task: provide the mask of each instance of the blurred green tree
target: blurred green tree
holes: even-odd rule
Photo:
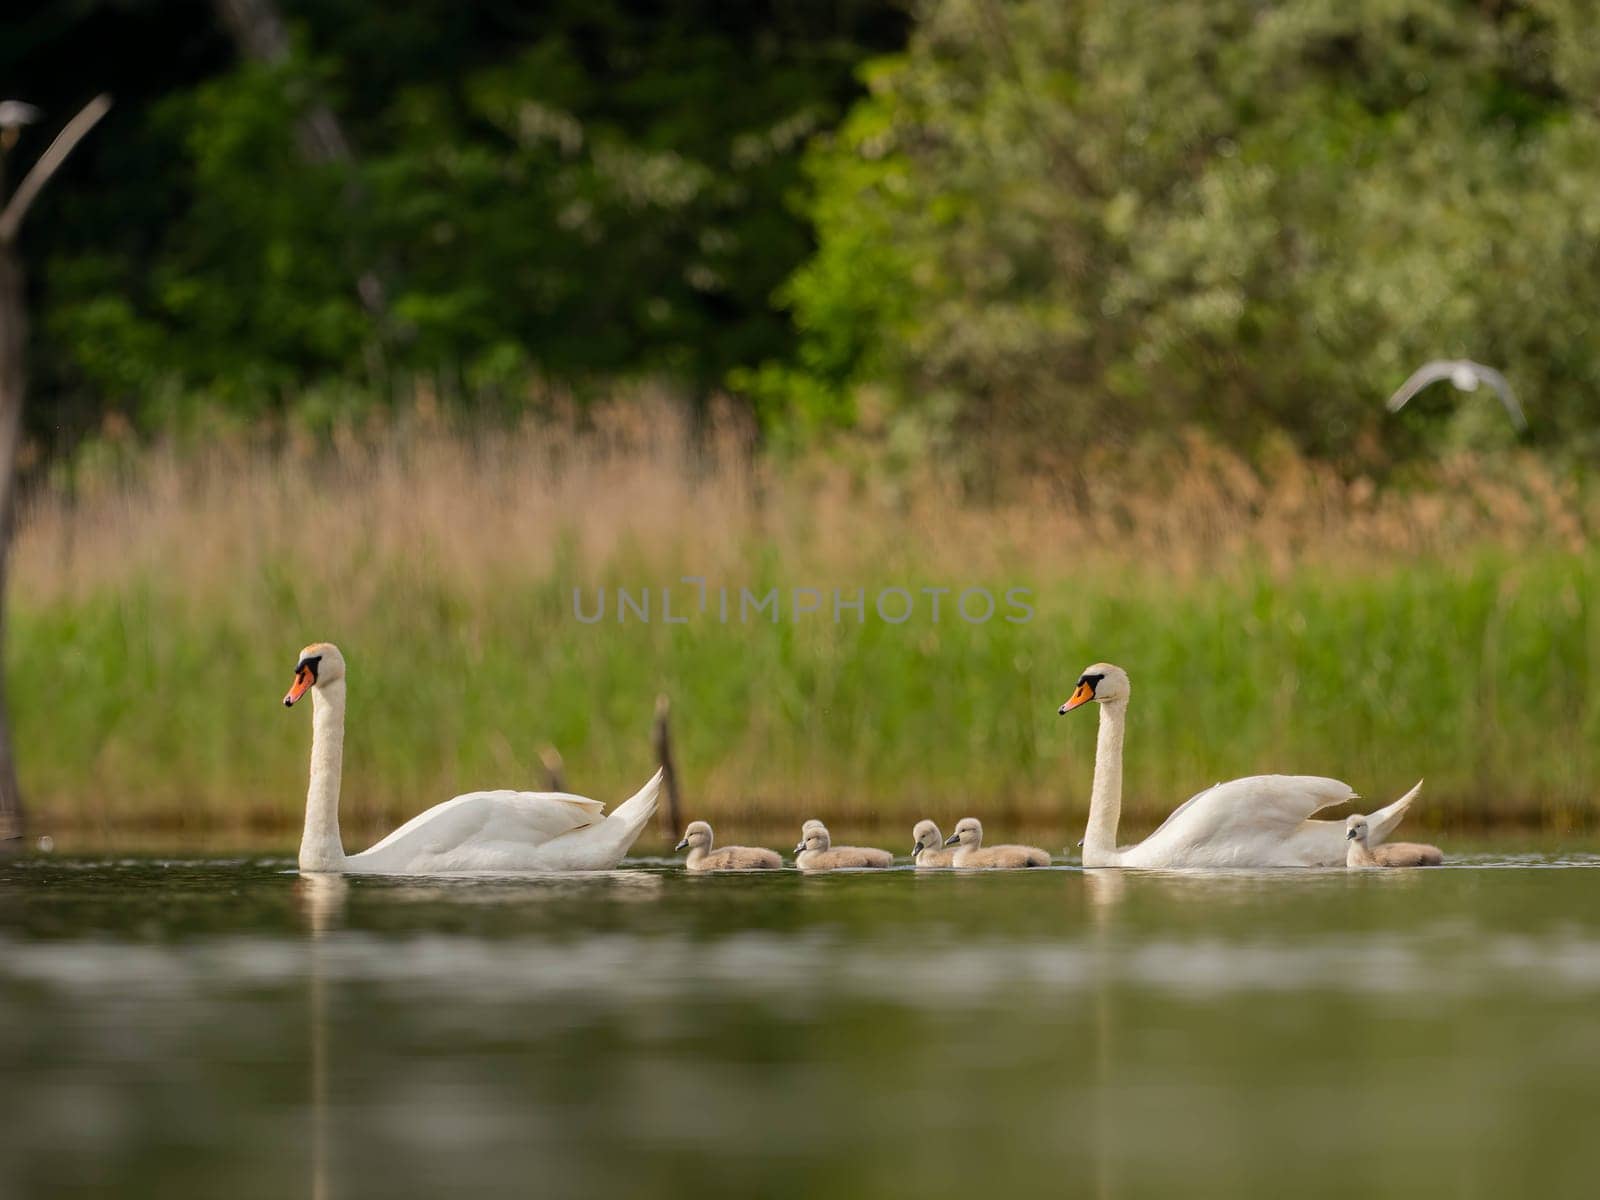
[[[1374,454],[1379,436],[1494,441],[1511,436],[1497,407],[1439,389],[1386,428],[1382,401],[1423,359],[1467,355],[1502,367],[1522,392],[1539,439],[1600,453],[1600,342],[1600,46],[1593,36],[1594,5],[1575,0],[1304,0],[1153,4],[1138,0],[926,0],[906,53],[874,62],[863,73],[870,93],[808,159],[819,251],[783,289],[802,337],[795,359],[742,374],[767,411],[803,421],[898,420],[956,451],[975,430],[1007,437],[1025,458],[1062,454],[1090,439],[1115,441],[1198,422],[1244,443],[1281,428],[1312,453]]]
[[[62,201],[28,246],[37,292],[39,430],[89,425],[106,406],[165,420],[179,401],[250,413],[311,394],[385,396],[396,378],[425,373],[463,397],[519,403],[532,376],[578,384],[624,376],[665,376],[700,396],[721,385],[732,366],[791,354],[792,328],[772,294],[813,248],[807,223],[789,204],[806,138],[837,120],[858,91],[853,72],[862,58],[902,43],[906,14],[889,0],[848,0],[819,7],[772,0],[732,8],[709,0],[562,0],[537,7],[427,0],[399,8],[340,0],[280,0],[294,53],[240,62],[214,3],[86,0],[9,19],[0,65],[46,108],[57,104],[62,62],[113,58],[111,39],[123,50],[108,81],[123,97],[113,149],[97,149],[62,182]],[[304,130],[323,105],[335,112],[356,151],[349,159],[303,154]],[[362,302],[352,282],[373,266],[384,283],[382,311]]]

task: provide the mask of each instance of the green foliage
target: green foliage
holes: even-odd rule
[[[923,0],[910,33],[894,0],[811,6],[561,0],[528,17],[514,6],[427,0],[397,10],[346,0],[283,0],[298,52],[280,69],[240,66],[220,24],[151,0],[87,0],[8,22],[0,69],[57,115],[70,109],[69,64],[107,80],[120,103],[30,223],[25,248],[36,298],[33,428],[87,427],[108,407],[163,422],[180,410],[219,405],[244,418],[301,396],[390,398],[418,374],[475,403],[522,405],[536,379],[579,392],[618,375],[667,378],[700,397],[729,384],[752,400],[769,431],[802,442],[827,426],[862,426],[939,457],[976,450],[981,429],[1050,464],[1092,440],[1129,441],[1199,423],[1241,447],[1283,428],[1308,452],[1374,461],[1455,442],[1489,446],[1513,436],[1491,402],[1436,387],[1396,421],[1379,403],[1422,360],[1463,354],[1503,367],[1525,399],[1538,440],[1583,457],[1600,454],[1594,314],[1600,304],[1600,51],[1586,0],[1302,0],[1151,4],[1135,0]],[[338,114],[356,154],[348,165],[308,162],[298,126],[317,103]],[[25,134],[11,169],[42,147],[41,128]],[[382,284],[382,304],[359,299],[360,280]]]
[[[793,337],[772,293],[811,250],[807,223],[788,205],[806,138],[837,119],[855,92],[851,71],[865,55],[898,43],[904,16],[883,0],[856,0],[823,8],[756,3],[733,14],[707,0],[667,6],[616,0],[545,5],[535,19],[503,6],[429,0],[401,11],[340,0],[290,0],[281,6],[295,31],[296,56],[278,69],[209,61],[195,82],[160,75],[165,58],[153,55],[107,136],[85,147],[84,176],[61,181],[59,209],[27,245],[39,291],[35,353],[39,428],[56,423],[69,397],[90,415],[107,406],[163,420],[173,396],[249,413],[333,380],[392,395],[395,382],[420,372],[475,400],[520,399],[534,376],[575,385],[618,376],[662,376],[700,395],[723,383],[731,367],[790,356]],[[36,41],[101,51],[114,14],[93,0],[71,16],[34,20]],[[355,152],[351,162],[321,163],[302,148],[301,124],[319,104],[336,113]],[[122,18],[153,27],[164,18],[157,6],[139,2]]]
[[[1590,820],[1600,768],[1600,709],[1589,666],[1600,658],[1600,624],[1591,603],[1600,562],[1594,553],[1465,551],[1459,561],[1357,570],[1306,564],[1284,574],[1247,568],[1182,579],[1149,564],[1060,575],[1057,568],[958,580],[907,538],[866,585],[865,613],[834,619],[827,590],[819,611],[788,620],[793,589],[826,584],[813,566],[753,543],[719,585],[781,591],[785,619],[740,621],[736,589],[728,622],[695,610],[693,590],[672,583],[702,564],[657,553],[650,571],[624,547],[582,577],[560,559],[542,571],[508,569],[486,586],[452,573],[433,551],[308,573],[302,551],[246,556],[210,585],[195,589],[153,573],[115,590],[89,589],[46,606],[20,594],[7,660],[24,784],[46,830],[56,821],[103,829],[163,824],[296,826],[304,792],[307,719],[277,707],[297,645],[333,630],[352,664],[351,742],[346,759],[346,815],[352,829],[382,829],[468,786],[529,786],[541,777],[537,748],[558,745],[575,788],[602,797],[621,797],[649,772],[650,699],[660,689],[673,696],[678,757],[696,814],[787,825],[818,809],[852,821],[904,827],[929,812],[973,811],[1073,826],[1085,816],[1094,749],[1094,713],[1055,717],[1079,668],[1102,657],[1128,666],[1136,689],[1127,767],[1128,820],[1145,828],[1202,785],[1251,772],[1296,771],[1341,776],[1376,801],[1428,777],[1422,821]],[[921,587],[1030,588],[1031,621],[968,623],[949,594],[935,623]],[[881,586],[906,587],[920,606],[905,625],[878,619],[873,600]],[[618,619],[614,588],[653,589],[652,622]],[[604,622],[576,622],[571,589],[580,577],[589,614],[597,585],[610,591]],[[671,586],[682,625],[662,621],[659,586]]]
[[[1600,293],[1600,116],[1595,99],[1600,67],[1588,5],[1542,1],[1486,5],[1453,0],[1298,0],[1264,7],[1253,0],[1198,5],[928,0],[906,54],[878,62],[865,76],[871,94],[809,157],[819,252],[786,286],[801,335],[800,368],[834,394],[837,414],[865,384],[887,384],[901,410],[946,405],[959,426],[999,427],[1045,449],[1197,422],[1244,440],[1281,426],[1312,452],[1370,451],[1387,432],[1380,401],[1426,358],[1470,355],[1503,367],[1525,396],[1539,438],[1600,452],[1593,399],[1600,381],[1592,324]],[[1398,423],[1416,438],[1459,409],[1445,436],[1485,442],[1511,436],[1494,409],[1441,388]]]

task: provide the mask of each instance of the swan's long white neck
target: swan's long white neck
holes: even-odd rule
[[[346,686],[343,678],[312,688],[313,732],[305,823],[298,863],[301,871],[336,871],[342,869],[345,859],[339,830],[338,807],[342,767]]]
[[[1101,703],[1095,765],[1088,820],[1083,847],[1083,864],[1087,867],[1113,865],[1117,859],[1116,839],[1122,798],[1122,765],[1127,699],[1122,698]]]

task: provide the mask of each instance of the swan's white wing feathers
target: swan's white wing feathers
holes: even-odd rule
[[[1308,822],[1313,813],[1355,799],[1355,792],[1344,782],[1326,777],[1269,775],[1244,778],[1217,784],[1187,801],[1150,837],[1124,853],[1125,865],[1160,867],[1187,866],[1284,866],[1317,865],[1307,859],[1307,852],[1321,859],[1321,840],[1306,848],[1299,845],[1305,824],[1335,826],[1333,822]]]
[[[1369,845],[1375,845],[1387,840],[1397,827],[1422,789],[1424,780],[1420,780],[1405,794],[1389,805],[1368,815],[1369,835]],[[1339,861],[1343,861],[1342,853]]]
[[[1181,804],[1169,815],[1151,836],[1150,840],[1154,840],[1187,810],[1203,797],[1207,795],[1218,787],[1222,786],[1220,782],[1197,793]]]
[[[1312,820],[1304,822],[1287,847],[1288,855],[1307,866],[1340,866],[1345,863],[1348,849],[1343,821],[1334,820]],[[1369,844],[1375,846],[1386,840],[1398,826],[1423,786],[1421,779],[1413,788],[1393,803],[1368,815]]]
[[[406,871],[434,871],[460,869],[516,868],[512,860],[567,833],[602,821],[604,805],[599,801],[568,793],[497,790],[463,794],[429,809],[411,819],[368,850],[347,860],[355,869]],[[505,856],[497,852],[497,847],[505,847]],[[505,864],[494,861],[506,856]]]

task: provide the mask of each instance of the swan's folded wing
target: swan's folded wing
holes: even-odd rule
[[[602,802],[568,793],[497,790],[462,794],[416,816],[357,857],[377,865],[386,860],[415,863],[429,857],[449,856],[464,846],[506,843],[533,847],[604,819]]]
[[[1343,820],[1307,820],[1301,827],[1290,844],[1289,851],[1299,863],[1310,866],[1342,866],[1346,861],[1348,846],[1345,836],[1345,826]],[[1403,819],[1422,787],[1420,779],[1413,788],[1393,803],[1368,815],[1369,844],[1375,846],[1386,840]]]
[[[1154,841],[1158,837],[1198,801],[1209,793],[1222,785],[1219,783],[1196,794],[1177,807],[1163,822],[1151,836],[1150,840]]]
[[[1248,777],[1220,783],[1185,802],[1137,849],[1167,859],[1178,854],[1193,865],[1265,864],[1283,858],[1283,865],[1299,865],[1290,849],[1305,822],[1317,811],[1347,802],[1356,795],[1346,782],[1324,777],[1271,775]],[[1196,854],[1207,859],[1206,863],[1195,862]]]
[[[1386,840],[1394,831],[1407,813],[1411,805],[1422,789],[1423,780],[1419,780],[1411,789],[1393,803],[1368,815],[1369,833],[1369,844],[1378,844]]]

